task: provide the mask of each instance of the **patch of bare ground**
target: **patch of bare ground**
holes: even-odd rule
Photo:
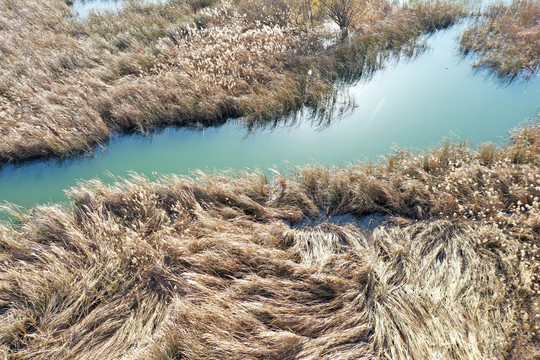
[[[299,168],[295,174],[268,179],[263,173],[225,173],[187,177],[170,176],[154,183],[137,176],[110,186],[93,180],[71,190],[72,206],[43,206],[22,214],[11,208],[17,224],[0,224],[0,356],[9,359],[412,359],[537,359],[540,354],[539,337],[540,127],[536,124],[515,131],[506,147],[498,148],[487,143],[476,152],[462,144],[449,143],[421,154],[396,152],[377,164],[328,168],[316,166]],[[390,214],[387,222],[369,231],[350,224],[322,224],[300,227],[290,225],[321,214],[361,216],[376,213]]]

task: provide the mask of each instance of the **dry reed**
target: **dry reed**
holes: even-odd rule
[[[422,32],[449,25],[464,13],[460,7],[437,2],[408,9],[398,9],[377,5],[363,16],[357,31],[347,43],[325,47],[323,41],[327,34],[319,23],[307,27],[297,23],[290,7],[281,0],[191,1],[172,1],[161,4],[142,4],[130,1],[121,13],[95,14],[81,21],[72,18],[64,0],[0,0],[0,138],[0,166],[8,162],[47,156],[69,156],[106,142],[114,131],[147,132],[166,125],[203,126],[221,123],[232,117],[245,117],[245,122],[265,121],[298,109],[305,104],[323,112],[331,101],[335,82],[342,77],[356,77],[378,67],[391,50],[414,47],[414,41]]]
[[[532,0],[515,0],[509,5],[500,4],[491,6],[481,17],[480,22],[474,25],[463,33],[461,40],[461,49],[465,54],[472,53],[478,56],[475,66],[485,67],[489,68],[501,77],[511,79],[521,75],[525,78],[530,78],[536,73],[540,65],[540,2]]]
[[[108,186],[98,181],[85,182],[70,191],[74,203],[68,208],[51,204],[21,214],[11,207],[16,224],[0,223],[0,357],[11,359],[501,359],[536,359],[540,354],[539,330],[540,127],[536,123],[516,131],[507,146],[500,148],[487,144],[475,152],[462,144],[446,143],[421,155],[399,151],[376,164],[328,168],[317,166],[304,167],[287,177],[279,174],[270,181],[263,172],[204,174],[191,177],[169,176],[155,183],[138,176]],[[391,218],[370,232],[354,223],[294,226],[309,217],[349,214],[357,216],[385,212]]]

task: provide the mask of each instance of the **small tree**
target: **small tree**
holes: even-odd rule
[[[366,0],[320,0],[321,7],[324,13],[341,28],[342,38],[345,38],[348,34],[348,30],[353,20],[362,10],[365,4]]]
[[[316,22],[321,18],[322,14],[320,0],[287,0],[287,3],[291,6],[294,16],[294,18],[299,25],[307,25],[314,26]]]

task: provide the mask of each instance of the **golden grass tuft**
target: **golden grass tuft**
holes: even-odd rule
[[[540,64],[540,2],[532,0],[515,0],[509,5],[500,4],[491,6],[481,17],[479,24],[475,24],[464,32],[461,39],[461,49],[466,54],[471,53],[479,55],[475,65],[489,68],[501,77],[511,79],[522,74],[526,79],[534,76],[538,69]]]
[[[488,358],[535,359],[539,356],[539,314],[540,158],[540,126],[533,124],[516,131],[504,148],[485,145],[477,152],[461,144],[445,143],[439,148],[426,151],[424,156],[400,151],[375,164],[328,168],[317,166],[299,168],[294,174],[269,179],[261,172],[204,174],[191,177],[170,176],[153,183],[138,175],[109,186],[97,181],[85,182],[70,191],[73,202],[69,207],[42,206],[23,214],[13,210],[17,223],[0,223],[0,357],[24,359],[381,359],[484,359]],[[330,222],[298,225],[307,218],[337,215],[367,215],[376,212],[388,214],[387,221],[372,231],[359,227],[355,221],[339,225]]]

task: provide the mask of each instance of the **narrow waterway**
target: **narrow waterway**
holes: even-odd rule
[[[187,174],[196,169],[247,169],[276,167],[282,169],[307,163],[342,164],[376,158],[389,152],[396,145],[415,148],[436,145],[444,138],[467,139],[474,144],[487,141],[502,142],[511,129],[530,119],[538,118],[540,94],[540,78],[504,85],[482,72],[477,73],[470,67],[470,58],[462,59],[457,48],[457,38],[463,28],[457,27],[439,32],[426,39],[430,49],[415,59],[390,64],[367,82],[362,81],[349,90],[357,106],[347,115],[324,128],[315,126],[308,118],[300,118],[293,125],[289,122],[271,129],[260,129],[251,133],[239,121],[231,121],[224,126],[197,131],[193,130],[168,129],[150,138],[141,136],[123,136],[112,140],[105,150],[97,150],[95,156],[68,160],[62,163],[55,161],[40,161],[18,167],[11,165],[0,170],[0,200],[28,207],[36,204],[66,200],[63,190],[75,185],[80,180],[97,178],[112,182],[110,175],[125,176],[134,171],[152,178],[160,174],[174,173]]]

